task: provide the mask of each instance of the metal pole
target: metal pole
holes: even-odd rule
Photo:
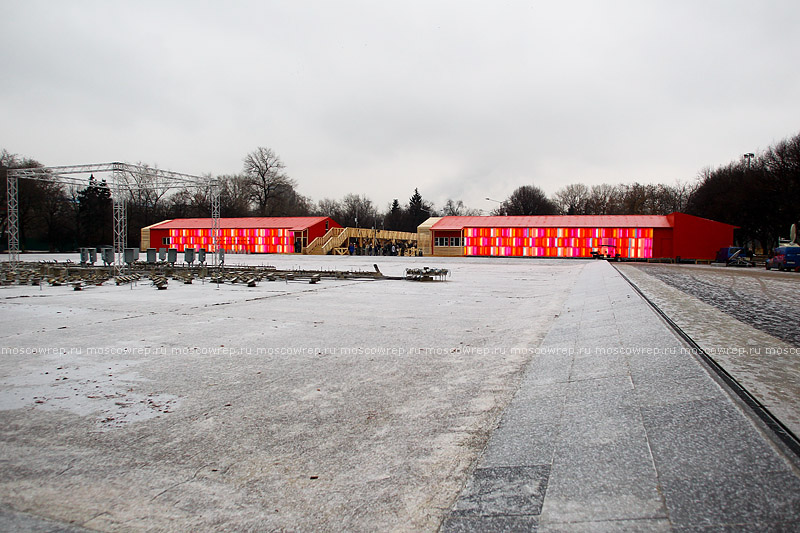
[[[122,271],[124,262],[124,250],[126,246],[127,236],[127,224],[125,198],[123,190],[124,164],[120,163],[113,163],[113,170],[112,198],[113,210],[113,219],[114,229],[113,242],[115,254],[115,274],[119,275]]]
[[[218,256],[218,251],[220,224],[220,188],[216,180],[211,182],[211,190],[212,222],[212,237],[213,259],[213,265],[214,267],[218,266],[219,259]]]
[[[18,179],[10,168],[7,172],[7,231],[8,239],[9,261],[12,268],[18,267],[20,250],[19,245],[19,230],[18,207]]]

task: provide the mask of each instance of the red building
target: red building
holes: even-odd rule
[[[560,257],[591,257],[595,254],[632,259],[669,258],[714,259],[718,250],[733,243],[734,226],[677,212],[669,215],[579,215],[527,216],[480,216],[462,217],[452,216],[430,219],[419,227],[419,241],[424,253],[436,256],[501,256]]]
[[[292,253],[303,248],[317,237],[321,237],[332,227],[342,227],[330,217],[246,217],[242,218],[221,218],[218,246],[228,252],[239,253]],[[204,249],[209,252],[214,252],[211,230],[212,218],[187,218],[167,220],[141,229],[141,249],[154,248],[175,248],[180,252],[187,248]]]

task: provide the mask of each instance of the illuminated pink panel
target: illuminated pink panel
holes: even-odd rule
[[[631,258],[645,258],[652,257],[653,238],[653,228],[464,228],[464,255],[562,257],[591,257],[593,251],[610,255],[618,254],[622,257]]]
[[[230,251],[242,253],[290,253],[294,251],[294,232],[281,228],[227,228],[220,230],[218,242],[221,247]],[[179,251],[183,251],[187,248],[205,248],[208,252],[213,252],[211,228],[194,230],[176,229],[169,229],[170,245]]]

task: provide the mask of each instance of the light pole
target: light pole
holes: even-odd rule
[[[498,207],[495,211],[496,214],[501,215],[505,214],[503,211],[503,202],[493,199],[489,197],[486,197],[485,200],[493,202],[498,203],[500,207]],[[492,214],[490,211],[490,215]]]
[[[431,214],[430,210],[426,209],[422,207],[420,207],[419,206],[418,211],[422,213],[426,213],[430,219]],[[420,222],[422,222],[421,220]]]
[[[749,171],[751,167],[751,162],[755,155],[754,153],[746,153],[742,156],[747,160],[747,167]]]

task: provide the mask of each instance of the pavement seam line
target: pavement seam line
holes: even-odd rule
[[[698,355],[701,361],[719,377],[722,382],[726,385],[727,389],[741,399],[751,412],[757,416],[771,431],[773,436],[777,437],[796,457],[800,459],[800,439],[786,426],[765,406],[719,364],[663,311],[651,300],[620,270],[614,267],[619,274],[649,305],[670,327],[674,332],[692,348],[692,352]]]

